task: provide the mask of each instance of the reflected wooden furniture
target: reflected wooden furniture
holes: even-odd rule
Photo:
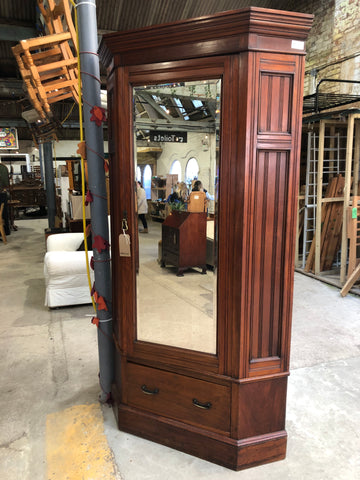
[[[287,435],[285,428],[286,395],[289,364],[299,161],[301,129],[305,42],[312,23],[311,15],[250,7],[245,9],[143,29],[104,35],[99,53],[108,71],[107,83],[111,124],[109,143],[111,178],[113,315],[114,337],[116,341],[115,377],[113,391],[117,421],[120,429],[189,453],[235,470],[283,459],[286,453]],[[121,219],[126,211],[130,237],[136,238],[134,190],[133,86],[196,81],[220,78],[222,82],[218,203],[217,208],[217,344],[216,355],[142,341],[137,338],[136,258],[133,240],[131,257],[120,257],[117,238],[121,231]]]
[[[177,267],[177,276],[183,276],[183,272],[192,267],[198,267],[202,269],[202,273],[206,273],[206,213],[201,213],[179,212],[174,211],[168,215],[162,226],[162,251],[161,266],[164,267],[169,264]]]
[[[173,191],[174,187],[178,180],[178,174],[167,174],[166,177],[158,177],[154,176],[152,180],[151,193],[151,201],[149,201],[149,213],[153,220],[158,220],[162,221],[168,216],[168,212],[166,200]]]

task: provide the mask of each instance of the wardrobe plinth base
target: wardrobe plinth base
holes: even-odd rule
[[[287,434],[285,430],[255,437],[239,440],[233,439],[225,435],[215,433],[163,417],[142,411],[120,404],[115,407],[115,412],[119,429],[125,432],[153,441],[236,471],[284,459],[286,455]]]

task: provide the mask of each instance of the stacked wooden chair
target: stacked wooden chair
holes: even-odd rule
[[[51,104],[71,97],[78,103],[79,99],[78,84],[78,74],[76,34],[71,15],[69,0],[38,0],[38,5],[44,20],[47,35],[21,41],[18,45],[12,48],[32,104],[42,121],[51,121],[53,116],[51,109]]]

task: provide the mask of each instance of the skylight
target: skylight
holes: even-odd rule
[[[175,97],[173,99],[183,116],[184,120],[189,120],[189,117],[186,112],[185,108],[184,108],[182,103],[180,99]]]
[[[200,100],[193,99],[192,102],[195,108],[199,108],[203,107],[203,102]]]

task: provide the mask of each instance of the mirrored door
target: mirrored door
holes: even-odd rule
[[[208,79],[198,81],[140,86],[133,87],[135,172],[138,236],[138,268],[136,284],[137,296],[137,340],[213,354],[217,351],[216,279],[217,275],[217,191],[218,183],[221,79]],[[140,172],[148,172],[151,167],[151,190],[144,188],[146,180]]]

